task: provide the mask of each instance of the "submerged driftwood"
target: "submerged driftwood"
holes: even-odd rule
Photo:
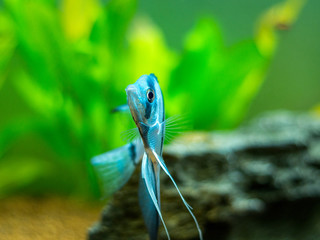
[[[304,114],[286,113],[282,112],[269,114],[257,119],[247,126],[231,132],[193,133],[184,136],[165,148],[164,158],[169,169],[186,199],[192,207],[204,233],[204,239],[224,240],[228,239],[320,239],[320,119]],[[138,169],[127,185],[114,196],[103,211],[101,220],[88,231],[88,239],[92,240],[141,239],[147,239],[147,232],[143,222],[139,207],[137,195],[139,173]],[[183,205],[175,189],[167,176],[161,174],[161,189],[162,211],[172,239],[183,240],[198,239],[198,235],[194,222]],[[159,239],[167,239],[162,226],[160,226]]]

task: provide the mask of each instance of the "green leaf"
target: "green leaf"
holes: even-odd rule
[[[184,106],[180,109],[184,112],[188,111],[194,114],[194,124],[196,129],[203,129],[232,127],[236,125],[247,110],[248,104],[258,90],[263,78],[263,74],[266,65],[269,61],[262,56],[253,40],[244,41],[229,47],[225,46],[220,30],[214,22],[210,19],[202,19],[188,35],[181,59],[176,68],[173,72],[170,81],[169,92],[174,106]],[[169,106],[169,111],[173,112],[177,110]],[[253,72],[257,73],[261,74],[253,74]]]
[[[4,81],[9,73],[9,66],[8,66],[13,55],[14,51],[16,47],[16,39],[14,27],[12,21],[6,12],[2,9],[0,9],[0,90]]]

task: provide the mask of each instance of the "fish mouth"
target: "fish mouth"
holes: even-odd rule
[[[137,92],[137,91],[136,87],[132,84],[130,84],[130,86],[129,84],[125,90],[127,94],[128,95],[129,95],[133,92]]]
[[[133,84],[131,84],[125,89],[127,96],[128,105],[130,109],[131,114],[133,118],[136,123],[140,121],[141,109],[143,108],[141,103],[140,102],[138,91],[137,87]]]
[[[129,106],[133,104],[138,97],[137,89],[132,83],[130,86],[129,84],[125,90],[127,95],[128,103]]]

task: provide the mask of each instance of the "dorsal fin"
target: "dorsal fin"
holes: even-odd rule
[[[92,164],[98,179],[102,195],[105,198],[107,198],[120,189],[130,178],[136,166],[141,159],[143,155],[144,150],[143,145],[141,139],[137,139],[137,140],[133,142],[121,147],[94,157],[91,160],[91,164]]]

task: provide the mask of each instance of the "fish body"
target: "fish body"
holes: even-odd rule
[[[141,174],[139,186],[139,202],[147,229],[149,234],[150,240],[158,240],[158,228],[161,220],[169,240],[170,236],[161,213],[160,194],[160,168],[166,173],[176,188],[183,202],[193,218],[199,232],[199,238],[202,240],[202,234],[199,225],[188,204],[183,197],[176,184],[169,172],[162,157],[163,147],[165,132],[165,115],[163,95],[158,81],[154,74],[141,76],[134,84],[129,85],[126,89],[128,106],[134,121],[138,129],[141,140],[135,143],[135,148],[139,154],[135,154],[135,159],[130,159],[129,147],[123,148],[119,148],[117,152],[126,151],[123,155],[126,156],[125,160],[119,156],[118,158],[125,162],[121,164],[128,166],[130,177],[132,173],[132,163],[138,162],[142,156],[141,170]],[[110,151],[103,155],[106,160],[111,158]],[[120,187],[114,187],[110,186],[112,192]],[[123,182],[117,182],[122,185],[127,181],[126,177]],[[101,174],[106,170],[100,171],[100,175],[108,175],[107,173]],[[106,184],[114,184],[114,180]],[[127,109],[124,106],[117,109]],[[103,167],[95,165],[99,169]],[[109,164],[104,161],[105,166]],[[102,181],[107,180],[106,176]],[[103,191],[108,193],[109,191]]]
[[[144,155],[142,162],[141,176],[139,186],[139,201],[142,212],[149,234],[151,240],[157,240],[160,212],[160,167],[157,161],[151,159],[147,152],[148,149],[155,151],[157,155],[162,156],[165,130],[164,125],[164,103],[161,89],[156,78],[153,74],[149,75],[144,75],[138,79],[136,83],[129,85],[126,89],[128,105],[134,121],[138,129],[146,152]]]

